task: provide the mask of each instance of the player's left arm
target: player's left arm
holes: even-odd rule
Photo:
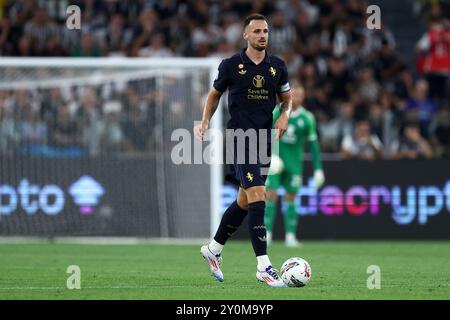
[[[292,104],[291,91],[286,91],[288,92],[279,93],[278,96],[280,101],[279,105],[280,115],[278,119],[275,123],[274,127],[278,132],[278,138],[282,138],[281,137],[287,129],[288,121],[291,112]]]
[[[274,127],[278,132],[278,138],[282,138],[281,137],[287,129],[288,121],[291,112],[292,106],[292,100],[291,93],[286,65],[283,63],[281,70],[281,76],[279,81],[279,85],[277,93],[278,94],[280,115],[278,119],[275,123]]]
[[[322,165],[320,147],[318,138],[317,133],[317,127],[315,119],[313,115],[309,114],[308,116],[307,137],[310,152],[311,152],[313,164],[314,172],[314,180],[316,187],[320,187],[325,183],[325,178]]]

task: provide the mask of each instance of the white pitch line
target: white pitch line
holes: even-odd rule
[[[139,286],[81,286],[80,290],[85,289],[141,289],[182,288],[198,288],[206,288],[223,287],[221,286],[211,286],[210,284],[206,284],[203,286],[181,285],[161,285]],[[68,290],[66,287],[0,287],[0,291],[17,290]],[[334,286],[329,285],[325,287],[314,287],[311,289],[325,290],[335,288],[343,289],[352,288],[360,288],[362,289],[367,288],[363,285],[343,286],[338,285]],[[393,285],[382,285],[382,289],[385,288],[398,288],[404,284],[395,284]],[[241,285],[233,287],[244,288],[253,288],[256,286],[252,285],[244,286]],[[434,287],[431,289],[437,289],[445,287],[450,287],[450,284],[441,284],[440,288]],[[420,287],[414,287],[414,289],[428,289],[431,287],[425,286]],[[69,290],[71,291],[78,291],[76,290]]]
[[[202,288],[211,287],[210,285],[200,286],[193,287],[192,285],[156,285],[152,286],[106,286],[102,287],[90,286],[81,286],[81,289],[142,289],[163,288]],[[0,287],[0,291],[15,290],[69,290],[64,287]],[[253,288],[253,286],[239,286],[239,288]],[[78,291],[76,290],[70,290],[73,291]]]

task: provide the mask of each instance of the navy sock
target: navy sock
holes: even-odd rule
[[[251,239],[254,251],[256,256],[267,255],[266,229],[264,223],[265,201],[259,201],[249,204],[249,208],[248,212],[249,214],[248,225]]]
[[[228,239],[238,228],[241,224],[243,220],[247,215],[248,211],[243,209],[238,206],[237,201],[234,201],[228,208],[223,215],[220,224],[216,233],[214,237],[214,240],[223,245],[225,244]]]

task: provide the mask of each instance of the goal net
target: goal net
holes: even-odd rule
[[[0,60],[0,236],[76,237],[83,236],[158,238],[208,238],[217,226],[221,213],[222,166],[216,160],[214,165],[189,163],[175,164],[172,158],[173,148],[181,142],[173,139],[173,132],[189,133],[190,146],[195,142],[192,133],[194,121],[201,119],[203,105],[220,62],[215,59],[178,58],[150,59],[110,58],[102,59],[26,58],[5,58]],[[222,113],[219,107],[211,126],[222,129]],[[221,152],[216,152],[214,157],[221,157]]]

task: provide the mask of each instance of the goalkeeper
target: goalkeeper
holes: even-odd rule
[[[319,145],[316,132],[316,125],[314,117],[312,113],[305,109],[302,105],[304,98],[304,88],[297,84],[292,91],[292,110],[286,131],[279,141],[279,151],[277,156],[275,149],[273,151],[270,170],[266,183],[266,197],[265,224],[267,232],[267,244],[271,243],[273,226],[277,210],[277,189],[282,185],[286,191],[284,199],[286,202],[287,210],[284,216],[285,236],[285,245],[289,247],[295,247],[299,245],[296,235],[298,217],[294,203],[295,197],[302,183],[303,163],[303,149],[305,141],[307,139],[312,156],[314,171],[314,181],[317,188],[323,185],[325,179],[322,167]],[[273,118],[274,124],[280,114],[280,109],[276,107],[273,112]]]

